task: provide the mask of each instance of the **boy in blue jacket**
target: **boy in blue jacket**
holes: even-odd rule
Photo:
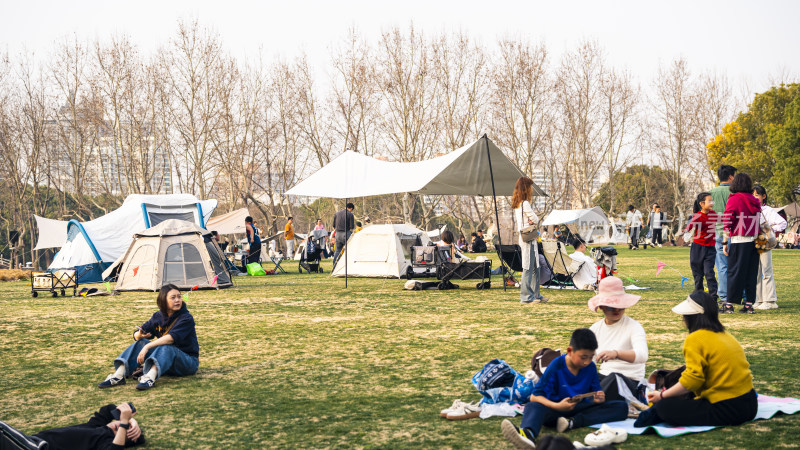
[[[625,401],[605,401],[605,395],[600,386],[597,369],[593,361],[594,354],[598,346],[594,333],[585,327],[574,331],[566,354],[552,361],[535,387],[529,403],[525,407],[520,429],[507,419],[502,422],[501,427],[503,434],[515,447],[520,449],[535,448],[534,441],[539,434],[542,425],[555,426],[559,433],[586,426],[627,419],[628,409]],[[586,398],[575,399],[574,396],[589,394]]]

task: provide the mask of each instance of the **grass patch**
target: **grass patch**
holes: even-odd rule
[[[540,347],[565,348],[573,328],[587,327],[601,317],[587,309],[588,292],[544,290],[551,302],[538,305],[520,305],[518,289],[503,290],[497,277],[491,291],[477,291],[473,282],[460,282],[460,291],[402,292],[403,280],[351,279],[347,290],[343,280],[329,278],[330,262],[325,263],[326,274],[296,274],[296,264],[284,263],[290,274],[255,278],[238,277],[234,289],[191,292],[188,306],[195,317],[201,350],[199,374],[184,379],[163,377],[151,391],[137,392],[132,385],[101,391],[95,387],[112,369],[112,360],[129,344],[134,325],[143,323],[155,310],[155,294],[135,292],[112,297],[31,297],[29,284],[19,281],[2,284],[0,335],[0,419],[28,432],[84,421],[101,404],[133,401],[152,448],[399,448],[470,448],[507,447],[499,431],[500,418],[451,422],[439,418],[437,413],[454,399],[475,400],[479,397],[470,384],[470,376],[492,358],[503,358],[519,370],[526,371],[533,353]],[[796,276],[800,251],[775,250],[774,263],[780,309],[751,315],[724,315],[722,321],[745,347],[759,393],[778,396],[800,396],[795,380],[800,366],[800,283]],[[690,292],[680,288],[680,276],[667,268],[655,278],[656,259],[663,261],[689,277],[688,248],[620,250],[619,270],[637,280],[637,285],[652,287],[628,313],[646,328],[651,355],[646,370],[682,364],[681,344],[686,335],[679,318],[668,310]],[[797,446],[799,417],[781,416],[771,420],[670,439],[653,436],[632,436],[624,446],[642,448],[732,447],[743,448]],[[571,440],[582,440],[589,428],[568,433]]]

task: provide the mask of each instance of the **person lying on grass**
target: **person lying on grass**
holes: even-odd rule
[[[555,426],[559,433],[575,428],[615,421],[624,420],[628,413],[628,407],[625,401],[606,401],[604,393],[601,388],[596,367],[593,361],[598,344],[594,334],[590,329],[583,328],[573,331],[566,354],[557,358],[550,363],[534,389],[529,402],[525,407],[519,429],[509,420],[504,420],[501,425],[502,435],[518,448],[535,448],[534,439],[539,435],[542,425]]]
[[[711,295],[702,291],[695,291],[671,310],[683,316],[683,321],[689,332],[683,346],[683,351],[686,367],[677,383],[665,390],[650,393],[648,399],[654,406],[642,412],[635,423],[638,428],[665,422],[675,426],[716,426],[737,425],[753,420],[757,412],[757,396],[753,388],[752,375],[743,349],[736,339],[728,333],[720,322],[717,302]]]
[[[111,404],[101,407],[87,423],[42,431],[32,436],[46,442],[50,450],[69,449],[75,450],[118,449],[145,444],[145,438],[136,420],[132,417],[135,413],[128,402],[118,406]]]
[[[134,332],[133,337],[135,341],[114,360],[115,371],[97,386],[104,388],[125,384],[125,377],[130,376],[138,365],[142,365],[143,376],[139,378],[137,390],[146,390],[152,388],[156,380],[162,375],[187,376],[197,372],[199,364],[199,348],[193,316],[189,312],[176,285],[168,284],[160,289],[157,299],[158,311],[146,322]]]
[[[645,367],[648,357],[648,348],[645,331],[637,321],[626,315],[626,309],[632,307],[640,300],[640,296],[626,293],[621,278],[609,276],[600,281],[597,294],[588,301],[588,308],[594,312],[601,309],[605,317],[593,324],[590,328],[595,334],[598,342],[598,349],[595,358],[600,364],[600,383],[608,400],[626,400],[621,394],[617,384],[618,380],[623,381],[635,397],[639,389],[639,381],[645,377]],[[645,400],[643,391],[639,401]],[[619,379],[615,374],[621,375]]]

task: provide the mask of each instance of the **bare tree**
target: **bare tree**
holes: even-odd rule
[[[601,83],[601,95],[604,107],[603,112],[604,121],[606,125],[604,132],[605,146],[603,168],[607,177],[608,184],[610,191],[610,203],[609,214],[613,214],[616,210],[615,187],[614,181],[616,174],[630,164],[637,154],[636,149],[642,138],[642,129],[638,111],[639,101],[639,89],[634,87],[628,72],[617,72],[611,68],[606,74]]]
[[[686,219],[683,205],[687,204],[684,187],[687,163],[693,151],[693,146],[697,146],[696,96],[687,62],[682,58],[673,61],[669,68],[660,67],[654,82],[655,95],[652,102],[655,115],[653,119],[654,140],[653,144],[657,150],[658,157],[663,167],[668,170],[670,178],[670,188],[677,210],[673,212],[679,219],[678,228],[682,229]]]
[[[190,23],[180,22],[178,34],[168,50],[161,52],[159,63],[166,78],[165,87],[167,91],[164,99],[169,113],[169,123],[174,135],[170,143],[172,158],[177,165],[176,172],[180,188],[186,192],[194,192],[203,198],[207,197],[215,180],[217,165],[213,156],[214,134],[218,125],[220,102],[220,83],[225,82],[225,60],[218,35],[202,27],[195,21]]]
[[[379,125],[382,138],[388,145],[392,157],[401,162],[417,161],[428,158],[432,155],[434,145],[437,140],[437,127],[438,113],[435,101],[436,83],[430,58],[429,46],[420,34],[411,26],[406,36],[397,27],[385,33],[381,36],[379,56],[380,64],[379,73],[381,101]],[[402,197],[400,204],[405,222],[410,223],[417,197],[406,192]]]

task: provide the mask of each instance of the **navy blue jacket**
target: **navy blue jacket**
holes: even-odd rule
[[[562,355],[551,362],[547,367],[543,375],[533,389],[533,395],[542,396],[554,402],[559,402],[565,398],[602,390],[599,381],[598,373],[594,362],[580,370],[577,375],[573,375],[569,370],[565,359],[566,355]],[[584,399],[582,400],[589,403],[592,399]]]
[[[167,316],[160,311],[155,312],[149,321],[144,323],[141,328],[146,333],[152,334],[154,339],[162,337],[168,330],[174,341],[174,346],[190,356],[199,357],[199,346],[195,329],[195,323],[193,317],[188,311],[186,303],[184,301],[182,308],[171,316]]]

